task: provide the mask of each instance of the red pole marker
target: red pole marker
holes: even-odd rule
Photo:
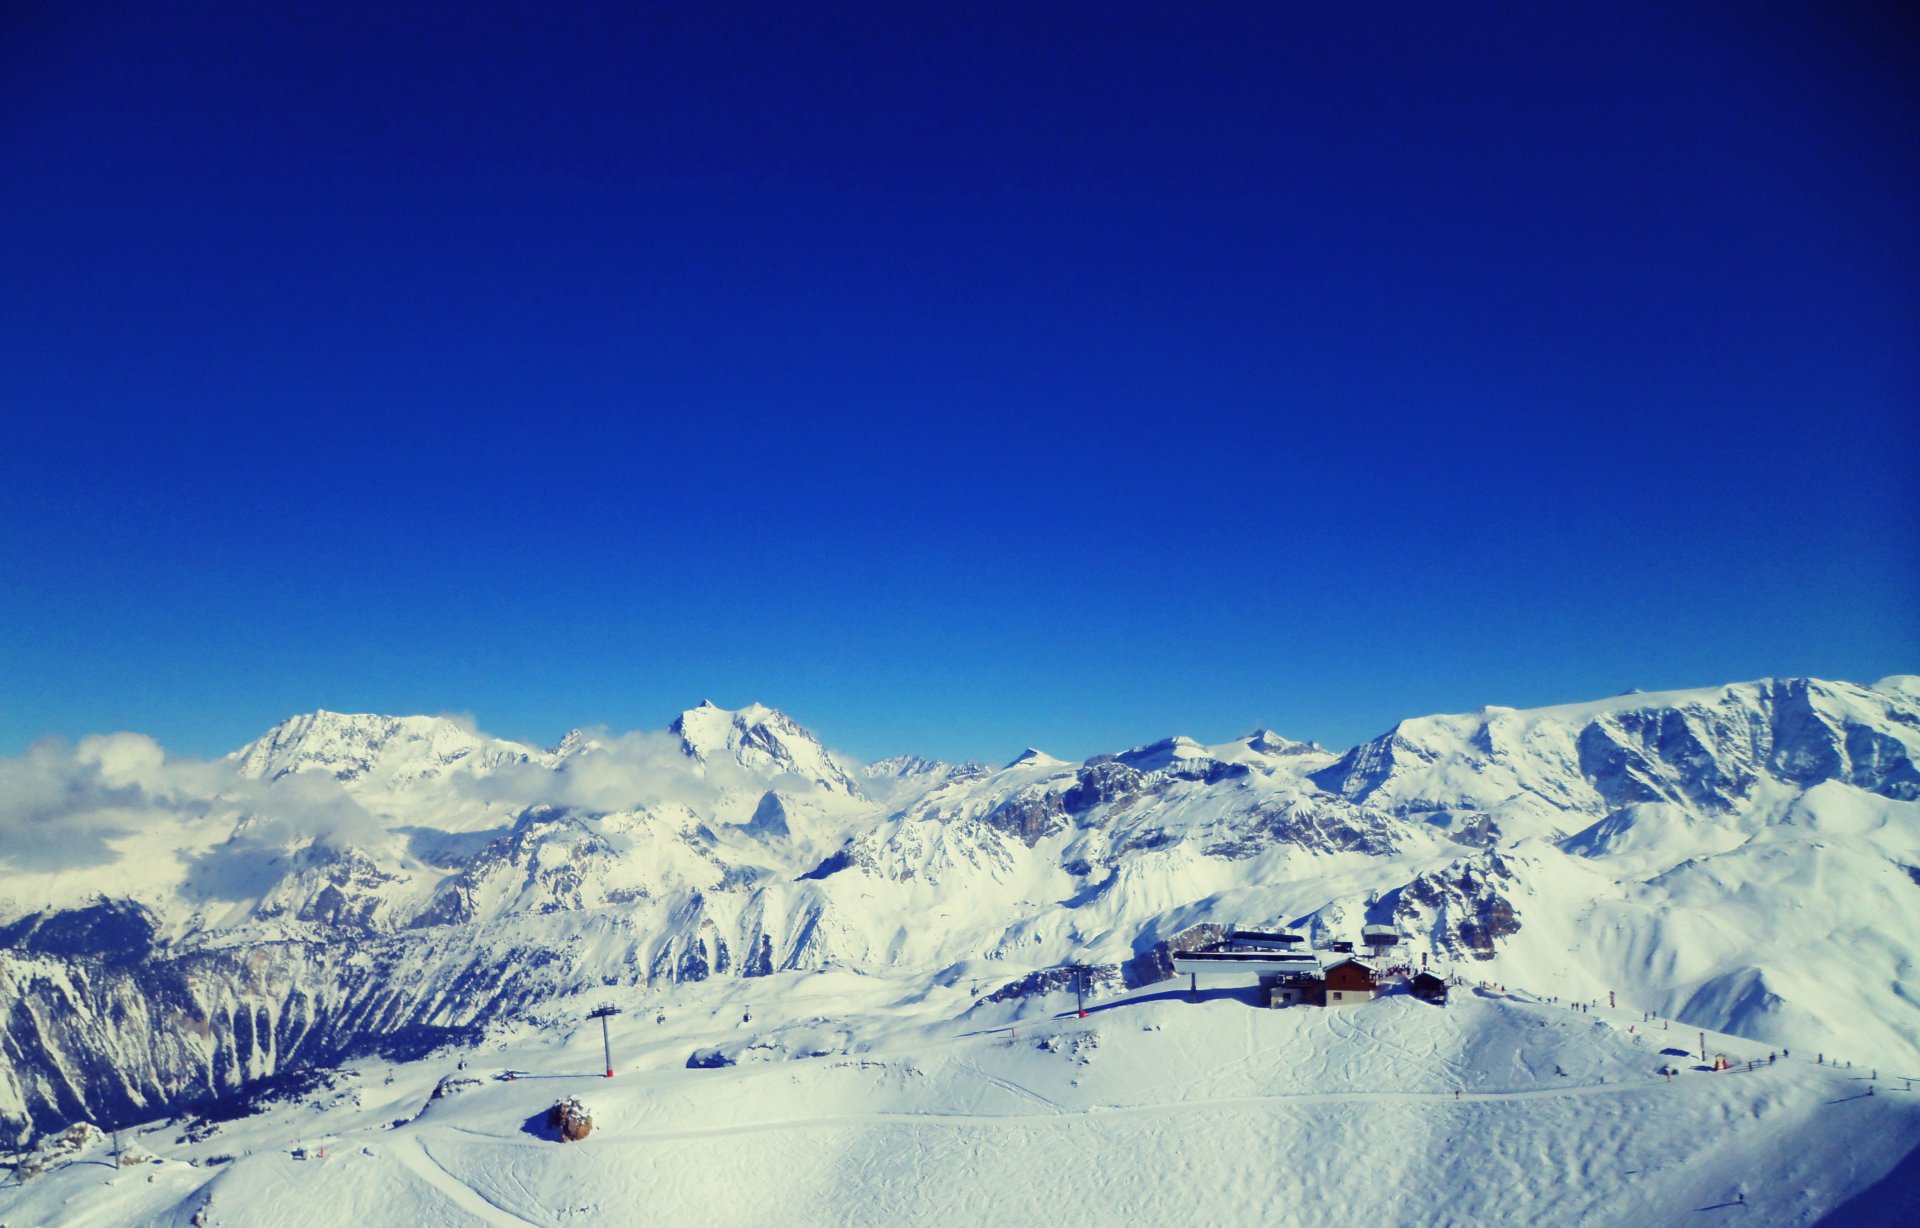
[[[610,1078],[614,1077],[614,1073],[613,1069],[609,1068],[605,1072],[605,1077],[610,1079]]]

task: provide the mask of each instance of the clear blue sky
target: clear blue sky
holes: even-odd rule
[[[27,3],[0,17],[0,753],[46,735],[137,728],[182,753],[222,752],[296,710],[471,711],[489,731],[550,741],[574,723],[653,728],[702,698],[781,705],[846,751],[1005,758],[1031,742],[1074,757],[1179,731],[1218,740],[1259,725],[1343,745],[1407,715],[1801,673],[1866,680],[1920,669],[1920,120],[1912,6],[1300,4],[823,6],[318,4]]]

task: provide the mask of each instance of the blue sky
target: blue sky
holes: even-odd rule
[[[1259,725],[1343,745],[1409,715],[1800,673],[1865,680],[1920,669],[1920,231],[1913,29],[1898,7],[1302,5],[716,8],[332,5],[298,16],[254,4],[10,6],[0,29],[0,220],[10,238],[0,286],[0,753],[47,735],[136,728],[185,753],[222,752],[296,710],[471,712],[487,730],[550,742],[572,724],[655,727],[702,698],[781,705],[850,753],[1009,757],[1029,742],[1075,757],[1179,732],[1220,740]]]

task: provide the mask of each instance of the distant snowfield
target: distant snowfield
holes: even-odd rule
[[[333,1089],[231,1124],[199,1144],[175,1144],[178,1126],[130,1132],[123,1138],[159,1160],[113,1171],[98,1144],[77,1162],[0,1191],[0,1219],[10,1225],[238,1225],[897,1224],[1326,1223],[1716,1224],[1897,1223],[1920,1137],[1920,1095],[1892,1073],[1814,1065],[1811,1053],[1765,1065],[1765,1046],[1709,1033],[1707,1053],[1764,1063],[1754,1072],[1697,1073],[1699,1031],[1644,1023],[1640,1011],[1591,1011],[1461,990],[1445,1009],[1394,996],[1348,1010],[1259,1010],[1234,990],[1208,990],[1197,1003],[1164,986],[1098,1002],[1082,1021],[1067,998],[976,1005],[965,983],[946,990],[889,978],[830,972],[587,996],[560,1005],[547,1028],[511,1027],[471,1051],[396,1066],[360,1064]],[[559,1095],[579,1095],[596,1114],[592,1136],[564,1146],[529,1129]],[[584,1013],[604,1000],[624,1007],[612,1030],[617,1078],[599,1078],[600,1030]],[[687,1069],[692,1052],[716,1047],[740,1062],[722,1069]],[[478,1076],[478,1087],[427,1102],[444,1075]],[[295,1146],[327,1149],[325,1160],[293,1160]],[[191,1164],[222,1153],[239,1157],[218,1167]],[[1670,1082],[1655,1072],[1667,1062],[1685,1071]]]

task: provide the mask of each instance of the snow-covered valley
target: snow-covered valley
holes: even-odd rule
[[[310,714],[287,721],[222,761],[175,760],[140,735],[115,734],[0,762],[6,828],[0,894],[0,1127],[23,1148],[82,1120],[137,1129],[325,1070],[335,1082],[177,1148],[173,1126],[142,1141],[162,1162],[118,1171],[75,1164],[0,1192],[5,1222],[184,1222],[212,1195],[214,1222],[301,1222],[290,1195],[330,1222],[563,1223],[575,1207],[644,1222],[1092,1222],[1116,1206],[1204,1222],[1368,1216],[1388,1222],[1656,1223],[1742,1193],[1781,1222],[1811,1222],[1882,1182],[1920,1142],[1920,1122],[1895,1075],[1920,1073],[1920,1008],[1911,989],[1920,921],[1920,678],[1866,685],[1798,679],[1409,720],[1341,755],[1265,731],[1215,746],[1177,737],[1071,764],[1031,750],[1001,769],[908,757],[857,765],[772,708],[691,708],[664,733],[573,732],[551,749],[503,741],[446,718]],[[1400,959],[1514,992],[1430,1007],[1396,995],[1348,1011],[1258,1009],[1226,988],[1196,1004],[1176,992],[1169,955],[1221,927],[1291,927],[1321,946],[1392,925]],[[616,1079],[585,1088],[603,1124],[574,1150],[522,1132],[553,1082],[487,1080],[394,1130],[460,1060],[487,1076],[511,1066],[547,1076],[597,1067],[596,1004],[616,1004]],[[1752,1072],[1660,1078],[1662,1030],[1743,1059],[1789,1048],[1793,1059]],[[1074,1020],[1044,974],[1085,967],[1097,1009]],[[326,1135],[329,1159],[291,1168],[283,1149]],[[1426,1187],[1463,1201],[1428,1214],[1403,1210]],[[216,1169],[186,1162],[239,1147],[255,1154]],[[696,1049],[731,1067],[688,1069]]]

